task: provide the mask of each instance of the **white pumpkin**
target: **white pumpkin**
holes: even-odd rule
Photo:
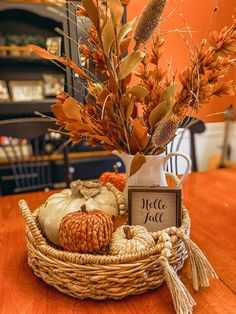
[[[113,234],[112,241],[110,247],[110,253],[111,255],[115,255],[134,254],[153,247],[155,246],[155,242],[152,236],[147,230],[144,226],[134,225],[136,226],[122,226],[116,229],[116,230]]]
[[[94,182],[83,182],[79,180],[71,183],[71,189],[66,189],[58,193],[51,195],[43,206],[41,206],[38,218],[39,223],[41,228],[49,240],[56,245],[60,245],[59,238],[59,229],[60,223],[63,217],[68,214],[76,211],[80,210],[82,205],[85,203],[87,210],[99,209],[111,216],[118,216],[118,205],[115,194],[106,187]]]

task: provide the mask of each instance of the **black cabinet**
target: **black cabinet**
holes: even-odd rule
[[[9,43],[6,39],[12,36],[37,36],[34,40],[42,41],[41,46],[45,45],[46,38],[59,36],[55,29],[59,27],[70,37],[77,41],[81,40],[82,34],[80,29],[76,27],[76,9],[74,5],[68,4],[67,9],[48,7],[44,5],[38,5],[18,3],[0,3],[0,81],[5,81],[9,91],[9,81],[33,81],[42,80],[44,74],[57,75],[65,75],[65,90],[79,101],[84,102],[84,98],[86,94],[86,87],[85,82],[81,85],[79,80],[74,77],[74,73],[70,69],[66,69],[50,61],[41,59],[34,55],[26,53],[9,53],[4,50]],[[118,166],[122,172],[124,168],[119,158],[113,155],[103,155],[104,151],[103,147],[92,147],[83,141],[68,150],[77,153],[82,157],[71,158],[69,161],[73,174],[73,179],[88,179],[97,178],[102,172],[112,170],[114,164],[118,163]],[[0,120],[15,118],[31,117],[35,116],[34,112],[37,111],[51,116],[50,106],[55,103],[55,98],[46,98],[36,101],[13,101],[12,98],[8,101],[0,101]],[[79,62],[78,45],[66,38],[62,38],[62,55],[66,55],[77,63]],[[0,177],[4,177],[4,189],[3,194],[8,194],[12,192],[13,182],[11,176],[11,168],[9,164],[4,164],[0,163]],[[65,168],[63,164],[63,158],[52,161],[53,181],[55,184],[65,182]],[[85,158],[80,155],[81,152],[88,152]]]
[[[66,77],[66,70],[49,61],[41,59],[34,55],[22,50],[22,45],[30,43],[34,43],[42,46],[46,46],[46,39],[50,37],[57,37],[59,36],[55,29],[56,27],[63,28],[63,17],[49,10],[47,6],[41,5],[10,3],[0,3],[0,80],[6,82],[9,91],[9,81],[43,81],[43,74],[53,75],[58,74]],[[0,101],[0,119],[34,116],[34,111],[39,111],[43,113],[50,113],[50,105],[54,104],[56,99],[46,97],[39,101],[12,101],[12,96],[10,92],[10,101]],[[62,39],[61,53],[64,54],[64,43]],[[16,50],[6,50],[9,46],[9,49],[13,48]]]

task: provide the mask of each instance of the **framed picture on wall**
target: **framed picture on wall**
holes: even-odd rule
[[[45,74],[43,75],[44,85],[44,93],[45,97],[56,97],[59,93],[64,91],[65,78],[64,75],[58,74]]]
[[[52,54],[60,56],[61,54],[61,42],[62,38],[60,37],[48,37],[46,41],[46,43],[47,51],[51,53]]]
[[[5,81],[1,80],[0,81],[0,102],[7,101],[11,100],[10,99],[10,98],[7,86]]]
[[[10,91],[13,101],[19,102],[24,101],[39,101],[44,99],[44,85],[43,81],[38,80],[36,81],[10,81],[9,84]]]

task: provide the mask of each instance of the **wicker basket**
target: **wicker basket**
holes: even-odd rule
[[[156,240],[156,244],[154,248],[134,254],[115,256],[72,253],[64,251],[51,245],[41,232],[37,222],[37,219],[40,208],[32,214],[25,201],[21,201],[20,205],[26,224],[26,228],[28,255],[28,263],[33,270],[36,276],[40,277],[47,283],[64,293],[79,299],[89,298],[102,300],[107,298],[120,299],[130,295],[142,294],[150,289],[156,289],[166,280],[171,292],[177,313],[191,313],[194,302],[188,292],[179,279],[176,273],[183,265],[188,253],[192,254],[194,244],[200,252],[201,252],[195,244],[189,239],[190,227],[190,219],[186,208],[182,207],[182,224],[180,228],[169,228],[164,231],[169,234],[172,243],[171,254],[168,258],[163,256],[163,252],[164,244],[158,240],[160,232],[151,234]],[[181,302],[185,303],[186,311],[180,312],[178,299],[181,294]],[[205,277],[201,274],[198,279],[196,288],[202,284],[200,279]],[[209,276],[210,272],[208,267],[207,271]],[[201,267],[205,261],[201,261]]]

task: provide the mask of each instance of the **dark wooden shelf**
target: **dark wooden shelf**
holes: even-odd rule
[[[84,158],[95,158],[99,157],[103,158],[105,156],[110,156],[112,153],[110,151],[104,150],[98,150],[98,151],[78,152],[73,152],[68,154],[68,157],[70,161],[74,160],[78,161],[78,159]],[[62,161],[63,159],[63,155],[61,154],[50,154],[52,155],[47,155],[33,156],[32,160],[30,161],[35,162],[41,161],[39,162],[46,161]],[[0,165],[9,164],[9,162],[8,161],[3,159],[4,160],[0,160]],[[87,159],[85,160],[88,161]]]
[[[34,111],[38,111],[45,114],[51,112],[50,107],[51,105],[55,104],[56,100],[56,99],[51,98],[53,99],[45,99],[41,101],[37,101],[19,102],[10,101],[6,102],[0,102],[0,119],[12,117],[16,117],[24,115],[25,116],[34,116]]]
[[[52,61],[37,57],[38,56],[13,56],[7,55],[9,56],[0,56],[0,64],[2,65],[6,64],[6,65],[15,63],[24,65],[27,64],[39,64],[37,65],[44,64],[48,64],[56,67],[58,66],[54,63]]]
[[[25,56],[27,55],[17,56],[11,55],[8,55],[4,56],[0,56],[0,60],[2,61],[7,60],[20,61],[24,60],[23,61],[27,60],[30,61],[39,60],[43,60],[43,59],[33,55]]]

